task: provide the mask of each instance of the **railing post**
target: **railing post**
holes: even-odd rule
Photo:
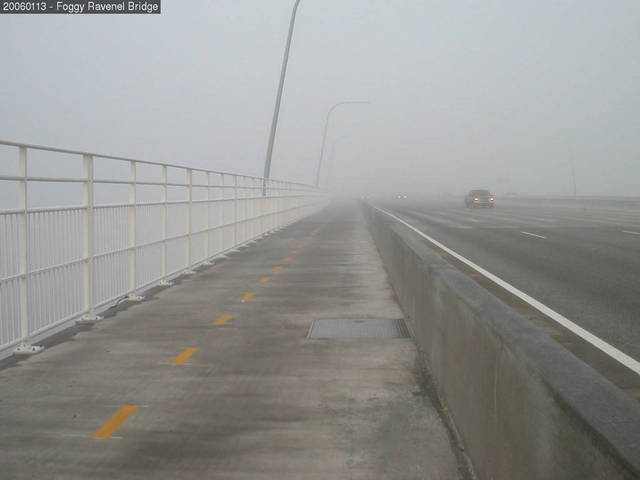
[[[225,214],[227,202],[226,199],[225,176],[224,174],[220,174],[220,192],[221,200],[220,198],[219,218],[219,226],[218,230],[219,234],[219,242],[220,248],[219,252],[223,252],[226,250],[225,241],[225,231],[227,230],[225,222]]]
[[[296,210],[289,210],[299,206],[299,202],[298,198],[292,195],[293,189],[293,184],[288,184],[287,187],[287,193],[288,201],[285,202],[286,218],[286,223],[289,223],[294,218],[296,214]]]
[[[270,181],[271,190],[270,203],[271,213],[272,211],[271,220],[271,229],[273,230],[278,227],[278,199],[277,197],[279,192],[277,188],[277,181]]]
[[[167,170],[168,170],[166,165],[162,165],[161,170],[161,191],[162,213],[161,217],[162,225],[161,263],[161,276],[162,280],[159,282],[161,286],[171,286],[174,284],[167,279],[167,243],[168,221],[168,209],[167,200],[168,196],[167,177],[168,179]]]
[[[252,233],[251,238],[256,239],[261,232],[261,224],[260,209],[261,211],[260,203],[256,201],[256,188],[256,181],[254,178],[250,178],[250,188],[251,186],[250,195],[251,199],[250,201],[251,205],[252,217],[251,223],[252,227]]]
[[[259,187],[259,182],[257,179],[253,179],[252,184],[253,188],[252,193],[254,208],[254,227],[255,237],[261,237],[264,232],[263,230],[262,203],[262,197],[257,197],[255,192],[259,191],[254,187]]]
[[[206,226],[205,259],[205,264],[211,264],[211,250],[210,246],[211,236],[211,229],[210,214],[211,210],[210,206],[211,200],[211,175],[209,171],[206,171],[206,177],[207,181],[206,182],[207,186],[206,191],[206,206],[205,210],[206,220],[205,224]]]
[[[255,224],[254,210],[255,210],[253,198],[253,180],[249,177],[245,177],[244,182],[246,199],[245,202],[245,217],[244,215],[245,223],[244,221],[245,226],[244,237],[243,241],[247,241],[252,240],[255,235],[253,233],[255,229],[254,222]]]
[[[280,220],[281,216],[281,212],[280,183],[279,181],[273,181],[273,202],[274,208],[273,206],[274,212],[274,228],[279,230],[281,226],[281,222]]]
[[[187,244],[186,259],[187,267],[182,273],[188,275],[196,273],[192,268],[192,223],[193,187],[193,172],[191,168],[186,169],[188,184],[188,200],[187,207],[188,205],[187,219]]]
[[[129,205],[129,282],[129,293],[126,300],[133,301],[140,301],[145,298],[135,294],[137,283],[137,277],[136,273],[137,263],[137,178],[137,163],[134,161],[130,161],[130,174]]]
[[[265,191],[261,199],[263,206],[262,210],[263,220],[263,234],[268,234],[270,230],[270,212],[269,208],[270,200],[268,196],[268,190]]]
[[[238,182],[237,177],[235,174],[233,177],[233,212],[234,226],[233,233],[234,231],[233,240],[233,246],[234,248],[238,246],[238,197]]]
[[[265,187],[263,191],[263,197],[265,205],[266,212],[265,219],[266,219],[264,231],[270,234],[272,230],[272,219],[271,204],[269,184],[265,183],[264,185]]]
[[[282,201],[283,203],[282,196],[282,184],[278,181],[274,181],[274,209],[275,214],[274,216],[275,226],[279,231],[282,227]]]
[[[78,323],[92,323],[103,319],[95,313],[94,276],[94,226],[95,222],[94,217],[94,160],[92,155],[83,155],[84,197],[85,216],[83,237],[84,241],[84,306],[85,313]]]
[[[28,211],[28,184],[27,147],[19,147],[18,153],[19,157],[19,173],[22,178],[19,182],[19,205],[22,212],[20,219],[20,241],[21,245],[20,254],[20,280],[19,284],[20,306],[20,320],[21,342],[19,346],[14,350],[14,354],[21,355],[30,355],[35,354],[43,350],[43,346],[36,346],[31,344],[29,324],[29,307],[28,303],[29,283],[29,250]]]
[[[237,202],[237,206],[238,212],[236,222],[237,220],[237,233],[236,246],[244,242],[245,238],[246,218],[246,200],[244,200],[245,192],[244,188],[245,180],[244,176],[237,176],[236,179]]]

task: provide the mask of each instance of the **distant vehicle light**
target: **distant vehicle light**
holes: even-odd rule
[[[493,203],[494,199],[493,196],[492,198],[491,196],[490,201],[492,201]]]
[[[474,198],[474,201],[479,201],[479,198]]]

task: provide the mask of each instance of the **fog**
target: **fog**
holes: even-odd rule
[[[571,161],[574,165],[578,195],[640,195],[640,4],[635,0],[480,1],[370,0],[301,0],[273,158],[272,178],[314,183],[326,113],[338,101],[367,101],[371,104],[341,106],[331,115],[321,184],[333,192],[354,193],[458,194],[473,187],[489,188],[498,194],[573,194]],[[161,15],[66,16],[62,15],[0,16],[1,81],[0,86],[0,138],[4,139],[106,153],[261,176],[292,0],[164,0]]]

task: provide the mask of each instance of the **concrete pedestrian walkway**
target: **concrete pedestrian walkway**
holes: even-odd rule
[[[154,292],[141,303],[128,305],[92,328],[69,335],[41,354],[0,368],[0,479],[200,479],[386,479],[455,479],[467,477],[445,423],[432,402],[429,385],[411,338],[307,338],[313,320],[356,320],[355,328],[368,319],[397,319],[402,317],[380,260],[356,204],[338,204],[297,223],[218,264],[182,280],[175,286]]]

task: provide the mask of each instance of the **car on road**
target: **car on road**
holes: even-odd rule
[[[474,208],[480,206],[492,208],[495,206],[495,196],[487,190],[481,189],[476,189],[470,191],[465,197],[464,201],[467,208]]]

